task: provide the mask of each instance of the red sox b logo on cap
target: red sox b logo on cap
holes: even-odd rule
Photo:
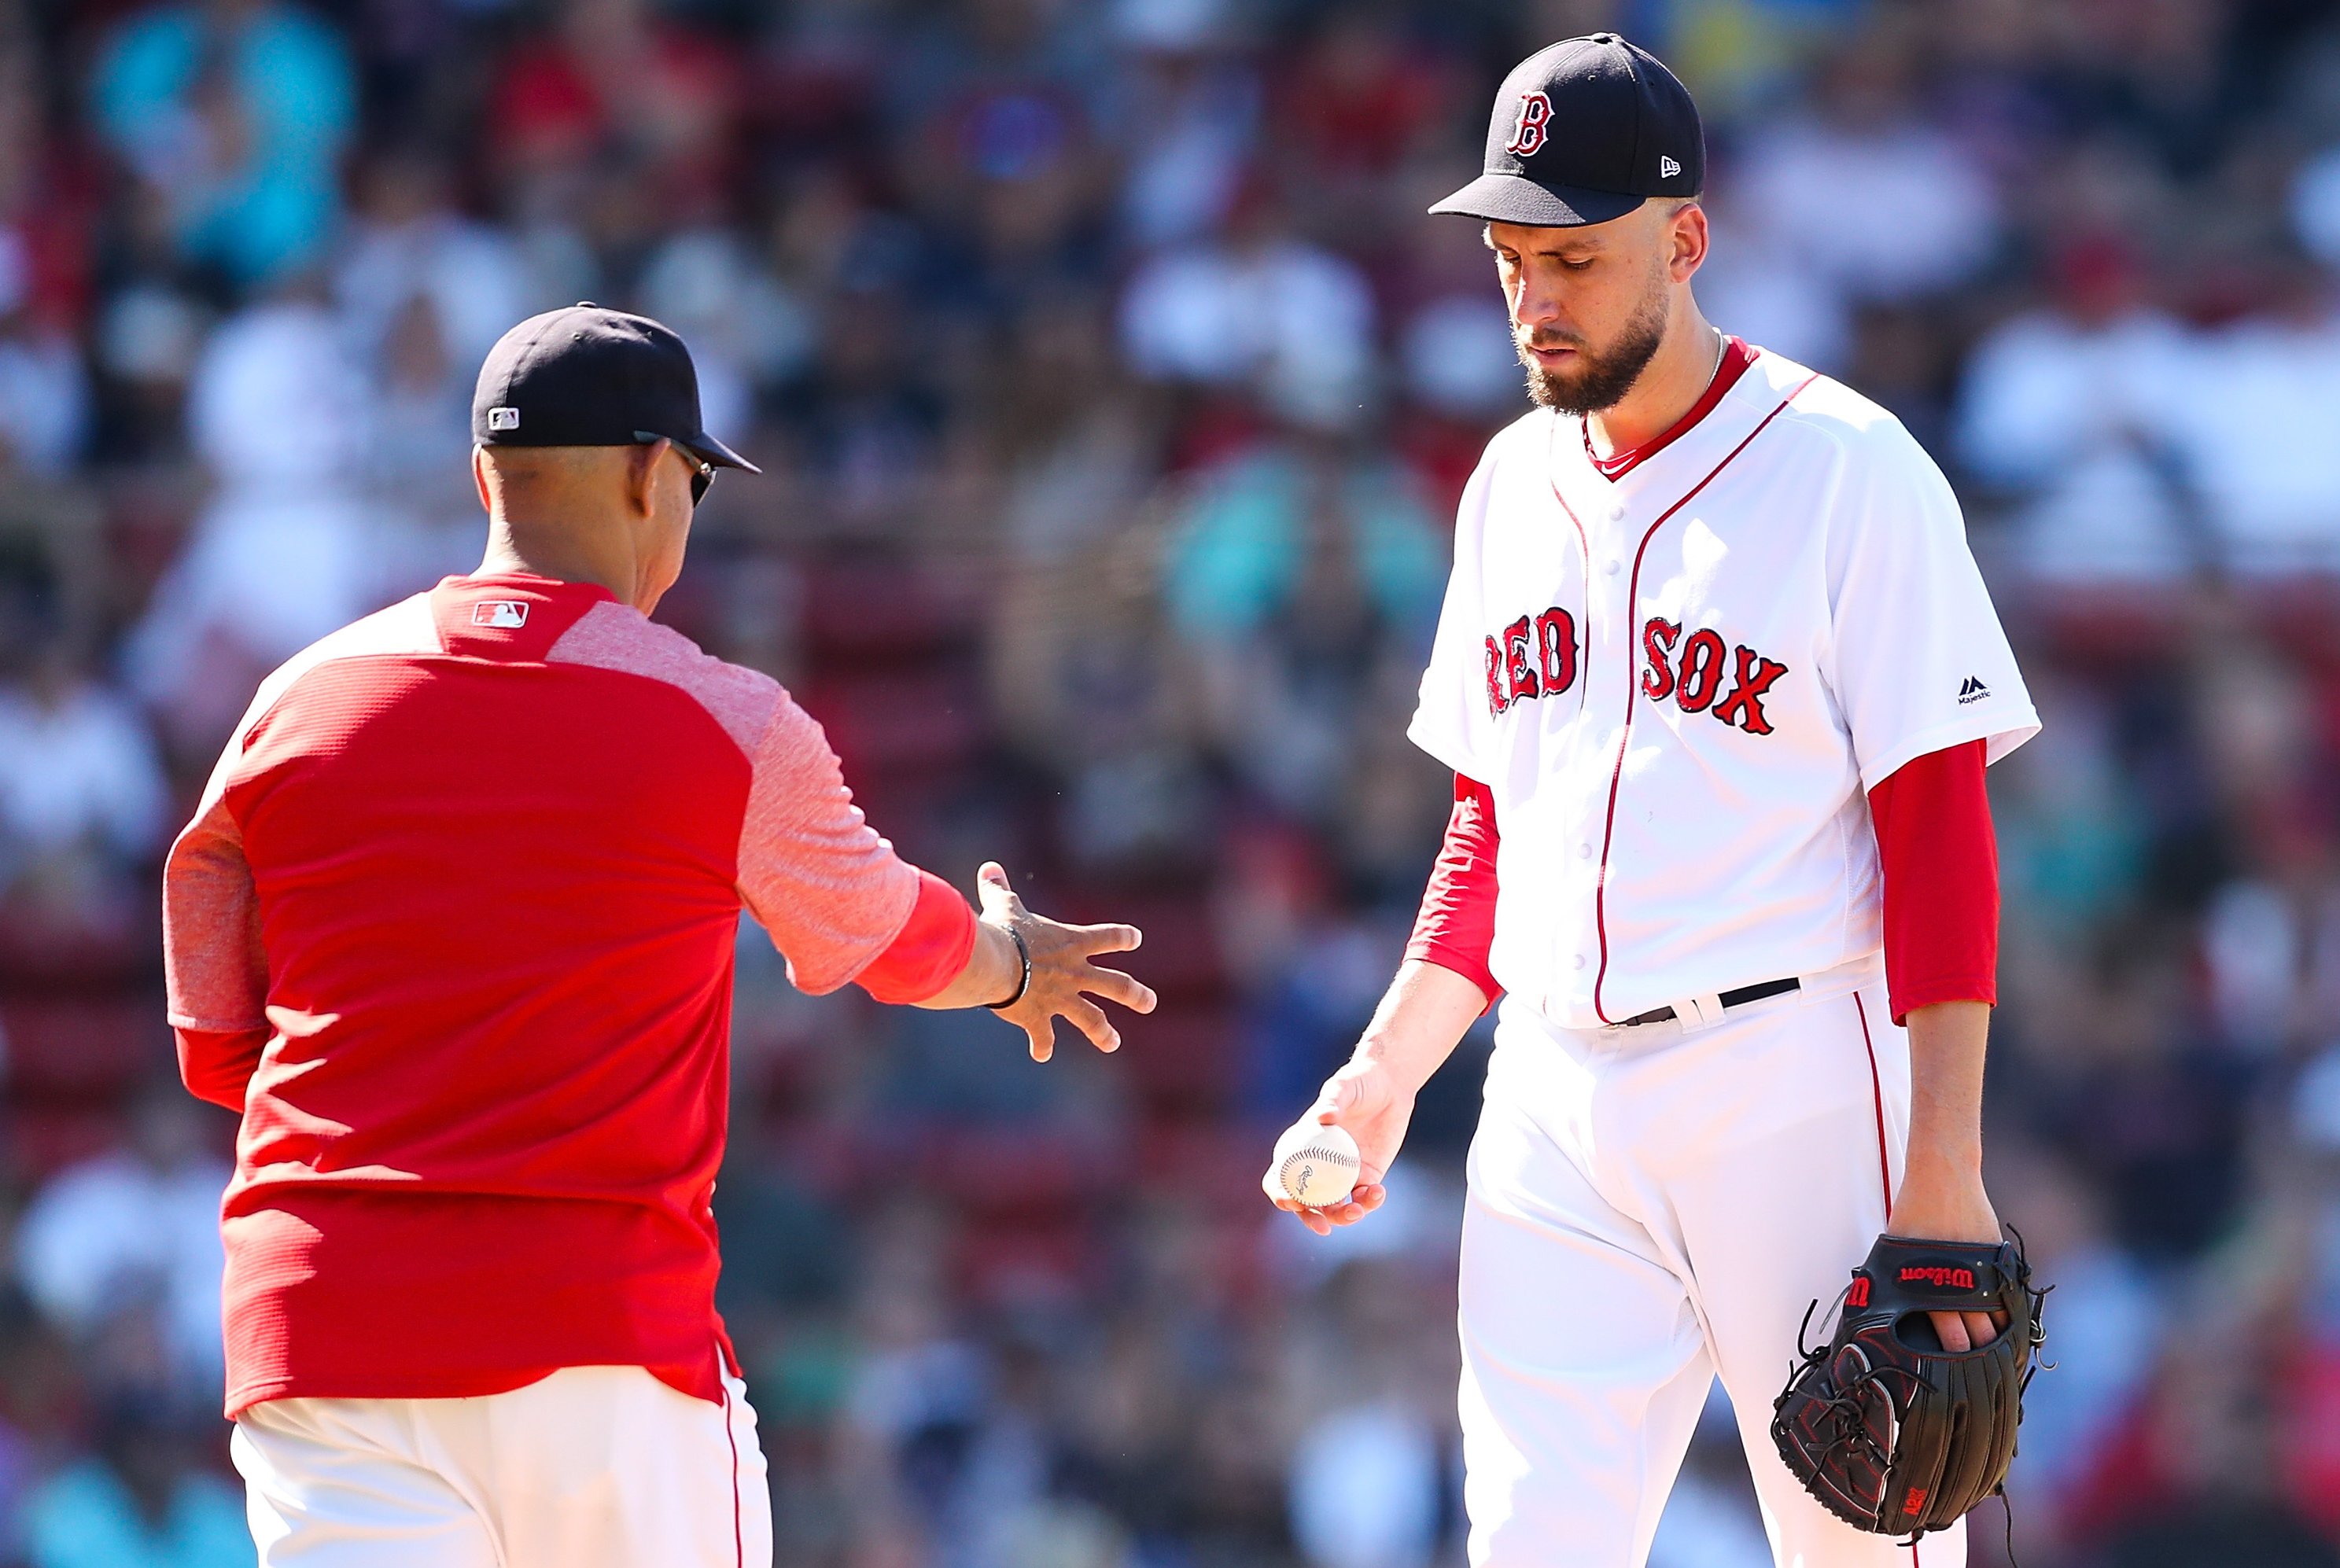
[[[1507,152],[1523,158],[1532,155],[1544,145],[1548,138],[1547,127],[1552,110],[1551,100],[1543,91],[1532,91],[1522,95],[1514,132],[1506,147]]]

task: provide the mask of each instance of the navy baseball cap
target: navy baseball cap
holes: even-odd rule
[[[1629,212],[1651,197],[1696,197],[1703,188],[1705,160],[1701,123],[1688,91],[1661,61],[1615,34],[1603,32],[1555,43],[1522,62],[1509,74],[1495,98],[1482,175],[1428,211],[1534,226],[1580,226],[1605,222]]]
[[[506,332],[487,354],[477,380],[472,413],[472,439],[484,447],[623,446],[665,438],[705,463],[757,473],[761,471],[702,428],[696,369],[682,339],[657,321],[584,302],[529,318]]]

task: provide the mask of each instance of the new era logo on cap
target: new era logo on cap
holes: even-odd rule
[[[521,421],[519,409],[508,406],[497,406],[490,409],[487,412],[488,429],[497,431],[507,431],[519,429]]]
[[[524,626],[528,618],[530,606],[526,601],[488,600],[474,604],[471,621],[474,626],[508,629]]]
[[[1661,155],[1660,162],[1660,173],[1661,178],[1671,179],[1681,173],[1681,164],[1672,157]]]

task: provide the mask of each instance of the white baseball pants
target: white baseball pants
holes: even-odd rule
[[[242,1414],[231,1439],[232,1458],[247,1484],[247,1511],[262,1568],[769,1568],[773,1552],[766,1468],[742,1384],[728,1376],[722,1405],[682,1395],[638,1366],[568,1367],[520,1389],[478,1398],[292,1398],[265,1402]]]
[[[1830,1305],[1882,1228],[1905,1149],[1910,1071],[1905,1031],[1891,1023],[1881,979],[1869,967],[1729,1011],[1718,1024],[1687,1031],[1679,1021],[1590,1031],[1557,1030],[1523,1007],[1504,1006],[1471,1158],[1460,1275],[1461,1409],[1472,1568],[1641,1568],[1715,1374],[1733,1401],[1774,1555],[1780,1568],[1963,1568],[1964,1526],[1909,1546],[1844,1525],[1808,1495],[1780,1462],[1767,1429],[1808,1303],[1819,1300],[1813,1333],[1825,1336]]]

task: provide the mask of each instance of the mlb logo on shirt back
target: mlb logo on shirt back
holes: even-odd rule
[[[488,600],[473,605],[471,625],[497,628],[517,628],[526,626],[530,606],[526,601]]]

